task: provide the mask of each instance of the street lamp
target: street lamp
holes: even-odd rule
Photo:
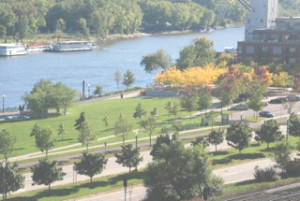
[[[88,85],[88,100],[90,97],[90,89],[91,85],[89,83]]]
[[[6,175],[6,163],[4,160],[2,163],[3,177],[3,201],[7,200],[6,199],[6,177],[5,179]]]
[[[240,115],[240,121],[243,122],[243,112],[241,112]]]
[[[3,102],[2,113],[6,112],[5,111],[5,95],[2,95],[3,100],[2,104]]]
[[[138,147],[138,131],[135,132],[136,144],[136,150]]]

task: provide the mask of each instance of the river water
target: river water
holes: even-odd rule
[[[79,91],[81,90],[82,81],[84,80],[91,85],[91,91],[93,91],[97,85],[102,85],[105,93],[111,92],[117,90],[117,86],[114,80],[114,74],[118,68],[122,73],[128,69],[132,70],[136,77],[136,81],[133,86],[145,87],[149,84],[153,83],[152,79],[155,75],[150,75],[145,73],[142,66],[140,66],[140,61],[145,54],[154,52],[161,48],[169,54],[174,62],[178,59],[180,50],[191,43],[194,38],[205,36],[212,40],[217,51],[223,51],[225,47],[237,47],[237,41],[244,40],[244,27],[240,28],[231,28],[215,31],[211,33],[196,33],[177,35],[157,35],[121,41],[107,46],[100,50],[89,52],[63,53],[49,53],[33,54],[17,57],[0,58],[0,98],[5,94],[5,107],[14,107],[23,104],[22,97],[25,92],[30,92],[34,84],[42,78],[51,80],[55,82],[61,81],[71,87]]]

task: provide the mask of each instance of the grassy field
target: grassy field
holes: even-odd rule
[[[153,110],[154,107],[157,107],[159,116],[157,121],[160,123],[174,119],[174,116],[169,116],[164,108],[166,103],[169,101],[178,103],[180,101],[175,98],[133,98],[129,99],[120,99],[103,101],[87,104],[74,106],[70,108],[66,116],[51,117],[39,120],[34,120],[2,122],[0,124],[0,129],[6,129],[15,135],[17,141],[15,146],[16,148],[13,156],[21,155],[38,151],[38,150],[35,146],[35,142],[34,137],[29,136],[32,128],[35,123],[37,123],[41,126],[50,126],[56,134],[59,123],[64,123],[67,133],[64,141],[57,141],[56,146],[57,147],[78,143],[77,138],[79,133],[74,129],[75,120],[78,119],[81,112],[85,112],[86,117],[93,130],[93,131],[97,138],[104,137],[108,135],[114,135],[114,131],[113,127],[120,113],[132,124],[134,129],[139,129],[138,120],[133,118],[133,114],[138,103],[141,103],[143,107],[148,113]],[[110,127],[107,135],[102,120],[107,115],[110,123]],[[181,112],[176,116],[181,117],[187,116],[191,113],[185,112]]]

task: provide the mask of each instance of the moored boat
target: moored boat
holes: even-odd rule
[[[51,46],[49,51],[54,52],[65,52],[82,51],[90,51],[96,48],[96,47],[92,41],[66,41],[62,42],[58,42],[52,45]]]
[[[3,44],[0,44],[0,56],[13,56],[26,55],[28,53],[26,49],[26,46],[24,44],[20,43],[7,43]]]
[[[37,44],[27,45],[27,49],[28,53],[42,52],[46,51],[50,49],[50,44],[48,43],[39,43]]]

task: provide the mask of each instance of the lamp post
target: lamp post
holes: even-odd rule
[[[240,121],[243,122],[243,112],[241,112],[240,115]]]
[[[2,109],[2,113],[6,112],[5,111],[5,95],[2,95],[2,100],[3,98],[2,104],[3,102]]]
[[[7,200],[6,199],[6,163],[4,160],[2,163],[3,177],[3,201]]]
[[[90,99],[90,90],[91,84],[88,84],[88,99]]]
[[[138,131],[135,132],[136,144],[136,150],[138,147]]]

